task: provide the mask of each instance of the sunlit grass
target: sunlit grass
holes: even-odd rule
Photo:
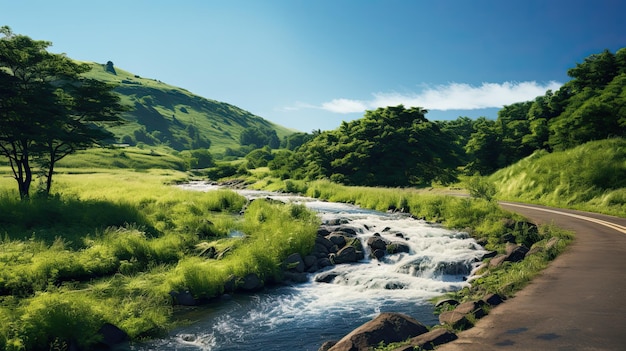
[[[496,185],[498,191],[497,196],[501,199],[513,200],[606,213],[626,217],[626,139],[615,138],[600,141],[590,142],[569,150],[550,154],[544,151],[536,153],[507,168],[498,171],[488,178]]]
[[[257,200],[249,208],[251,212],[242,217],[238,214],[248,201],[229,189],[204,193],[184,190],[173,185],[188,178],[185,173],[168,170],[148,170],[140,172],[124,170],[66,169],[55,177],[52,197],[48,199],[34,197],[28,201],[20,201],[14,189],[13,179],[0,177],[0,319],[0,349],[17,350],[51,347],[63,349],[71,339],[81,345],[91,345],[97,336],[96,331],[105,321],[118,326],[133,338],[158,335],[172,326],[172,299],[169,291],[190,291],[198,298],[214,298],[223,292],[225,282],[233,276],[238,279],[252,272],[270,282],[279,278],[281,261],[289,254],[296,252],[306,253],[312,247],[318,224],[316,216],[300,206],[283,205]],[[198,256],[202,249],[212,245],[220,251],[231,250],[220,260]],[[245,238],[228,238],[232,230],[245,231]],[[59,330],[57,325],[70,325],[74,330]]]

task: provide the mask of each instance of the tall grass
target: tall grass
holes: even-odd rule
[[[305,253],[312,248],[318,224],[316,216],[301,206],[284,205],[258,200],[253,202],[245,216],[238,216],[247,200],[233,191],[223,190],[206,193],[186,191],[173,185],[185,176],[180,172],[151,170],[143,172],[114,170],[110,171],[82,171],[59,174],[53,189],[57,195],[49,199],[34,198],[28,202],[19,201],[11,190],[13,183],[2,178],[0,184],[5,190],[0,189],[0,266],[0,349],[21,350],[68,349],[77,345],[87,348],[98,339],[97,330],[106,321],[123,329],[133,338],[157,335],[171,327],[172,305],[170,291],[189,291],[199,298],[211,298],[223,293],[225,282],[233,276],[240,279],[249,273],[256,273],[268,282],[280,278],[280,264],[288,254],[295,252]],[[201,248],[211,245],[222,251],[231,250],[220,260],[198,256]],[[228,234],[234,230],[246,232],[245,238],[229,238]]]
[[[605,140],[590,142],[569,150],[554,153],[538,152],[509,167],[498,171],[488,178],[498,187],[498,197],[502,199],[514,200],[607,213],[626,217],[626,139],[618,138]]]

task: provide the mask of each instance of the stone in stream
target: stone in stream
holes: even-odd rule
[[[406,315],[399,313],[384,312],[380,314],[372,320],[362,325],[345,336],[326,351],[365,351],[377,346],[382,342],[386,344],[406,340],[428,332],[428,328],[418,321]]]

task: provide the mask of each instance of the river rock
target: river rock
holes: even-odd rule
[[[529,250],[526,246],[522,245],[517,245],[509,243],[506,246],[506,250],[507,256],[505,260],[505,261],[512,262],[518,262],[524,259]]]
[[[345,336],[327,351],[367,351],[381,343],[389,343],[403,341],[428,332],[428,328],[424,325],[416,320],[406,315],[399,313],[392,313],[386,312],[380,314],[372,320],[362,325]]]
[[[369,238],[368,237],[367,244],[371,249],[373,251],[378,249],[383,250],[385,250],[387,246],[387,242],[379,236],[373,236]]]
[[[117,345],[127,341],[131,338],[122,330],[116,326],[110,323],[106,323],[99,329],[98,333],[101,337],[101,341],[99,343],[96,347],[104,349],[108,349],[112,348]]]
[[[283,278],[288,281],[290,281],[296,283],[304,283],[308,281],[308,276],[306,273],[298,272],[285,271],[284,273],[283,271]]]
[[[309,269],[315,265],[316,265],[317,261],[317,257],[313,255],[308,255],[303,258],[303,259],[305,266],[306,269]]]
[[[298,273],[303,273],[305,269],[305,265],[304,261],[299,253],[295,253],[290,255],[285,259],[284,265],[285,264],[286,269],[297,272]]]
[[[439,320],[441,324],[450,326],[455,329],[462,330],[469,328],[473,325],[468,319],[466,314],[458,312],[453,310],[451,311],[446,311],[442,312],[439,316]]]
[[[343,234],[339,234],[335,232],[331,234],[326,237],[328,239],[340,249],[344,247],[346,244],[346,239]]]
[[[335,272],[331,271],[327,271],[319,274],[315,276],[314,280],[317,282],[326,283],[331,283],[339,274]]]
[[[176,291],[172,291],[169,293],[172,298],[175,305],[186,306],[194,306],[198,305],[198,302],[189,291],[178,292]]]
[[[231,293],[235,291],[236,290],[237,282],[237,278],[236,276],[231,274],[226,280],[224,283],[224,292],[227,293]]]
[[[263,287],[263,282],[256,273],[248,273],[242,280],[242,282],[240,286],[241,289],[248,292],[252,292],[261,290]]]
[[[346,235],[351,237],[357,235],[357,230],[351,227],[343,226],[342,226],[338,228],[334,231],[344,235]]]
[[[352,246],[347,246],[338,251],[336,257],[335,255],[334,262],[337,264],[348,263],[352,263],[357,261],[357,253],[356,249]]]
[[[383,258],[384,257],[386,253],[385,250],[377,249],[372,252],[372,257],[379,260]]]
[[[444,328],[436,328],[428,332],[420,335],[409,340],[409,344],[393,350],[394,351],[412,351],[416,349],[423,350],[433,350],[437,346],[456,340],[458,338],[457,335],[451,332]]]
[[[401,242],[395,241],[393,242],[392,242],[386,246],[386,249],[389,254],[404,253],[409,253],[410,251],[410,246],[404,242]]]
[[[325,237],[318,237],[320,236],[316,237],[315,242],[316,244],[320,244],[326,248],[328,250],[330,250],[335,244],[331,241],[329,240]]]

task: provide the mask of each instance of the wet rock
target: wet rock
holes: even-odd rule
[[[308,281],[308,276],[306,273],[302,273],[286,271],[287,272],[283,272],[283,277],[286,281],[290,281],[296,283],[304,283]]]
[[[377,249],[372,252],[372,257],[379,260],[383,258],[384,257],[386,253],[385,250]]]
[[[410,253],[410,246],[404,242],[398,242],[396,241],[391,243],[386,246],[386,249],[389,254],[406,253]]]
[[[352,263],[357,261],[357,254],[356,249],[352,246],[346,246],[338,252],[334,260],[336,265],[337,264],[348,263]]]
[[[98,330],[98,334],[102,337],[100,342],[100,346],[105,346],[109,348],[112,348],[117,345],[127,341],[131,338],[122,330],[116,326],[110,323],[106,323]]]
[[[340,227],[335,230],[335,231],[340,233],[344,235],[351,236],[356,236],[357,234],[357,230],[351,227],[343,226]]]
[[[416,320],[410,317],[400,313],[382,313],[374,319],[362,325],[344,337],[327,351],[366,351],[378,345],[382,342],[386,344],[406,340],[428,332],[428,328],[424,325]]]
[[[176,291],[172,291],[169,293],[172,298],[175,305],[186,306],[194,306],[198,305],[198,302],[189,291],[178,292]]]
[[[384,287],[387,290],[397,290],[404,289],[405,287],[405,285],[399,282],[387,282]]]
[[[305,269],[305,263],[300,254],[299,253],[296,253],[289,255],[285,260],[284,264],[286,269],[289,270],[299,273],[303,273]]]
[[[317,275],[314,277],[315,282],[326,283],[331,283],[339,274],[335,272],[331,271],[327,271],[329,272],[324,272]]]
[[[317,264],[320,269],[325,267],[332,266],[333,264],[329,257],[325,257],[320,259],[317,261]]]
[[[257,274],[253,273],[248,273],[242,280],[240,287],[243,290],[249,292],[253,292],[261,290],[263,287],[263,281],[259,278]]]
[[[487,253],[482,256],[481,261],[488,258],[492,258],[498,255],[497,251],[491,251]]]
[[[372,250],[373,251],[378,249],[382,250],[386,250],[387,243],[385,240],[380,237],[376,236],[373,236],[369,238],[368,237],[367,244]]]
[[[315,242],[315,244],[319,244],[323,246],[328,250],[334,246],[335,244],[331,241],[324,237],[316,237]]]
[[[329,240],[339,248],[341,249],[342,248],[346,245],[346,238],[341,234],[339,234],[335,232],[326,237]]]
[[[309,269],[315,265],[316,265],[317,261],[317,257],[312,255],[308,255],[303,258],[303,259],[305,266],[306,269]]]
[[[236,288],[237,281],[237,277],[234,275],[230,275],[224,284],[224,292],[229,293],[234,292]]]

